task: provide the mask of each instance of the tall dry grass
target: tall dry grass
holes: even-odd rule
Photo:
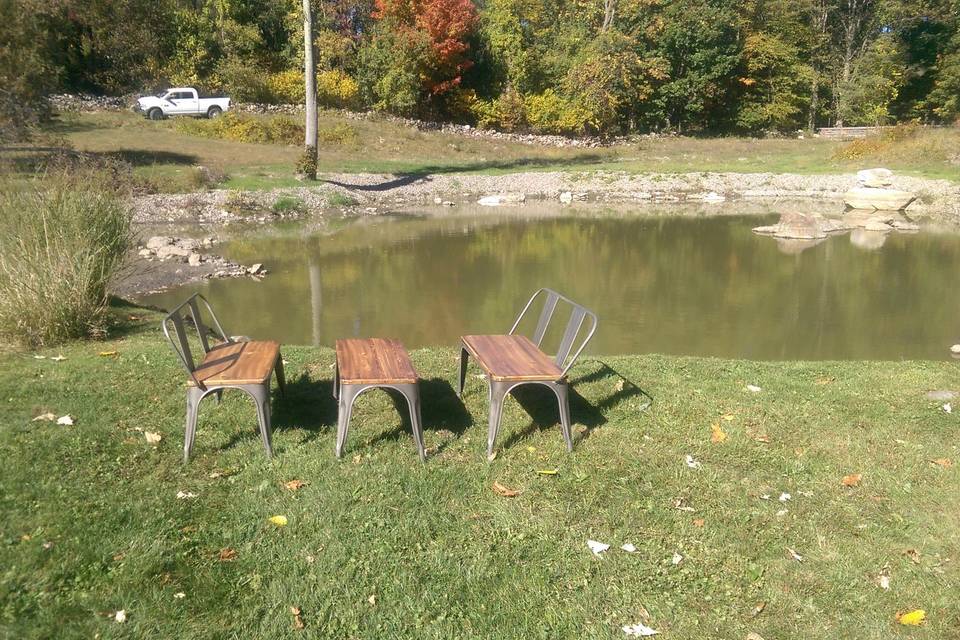
[[[95,171],[51,173],[26,184],[0,185],[0,339],[27,347],[48,346],[69,339],[100,336],[105,332],[108,299],[107,286],[122,263],[131,241],[130,231],[131,215],[125,199],[111,176]]]

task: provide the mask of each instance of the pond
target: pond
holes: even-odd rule
[[[913,234],[843,234],[812,244],[780,242],[753,234],[750,228],[777,220],[775,216],[641,214],[584,207],[569,215],[534,213],[522,208],[475,214],[442,214],[364,217],[345,224],[338,230],[279,229],[239,234],[218,248],[223,255],[244,264],[263,262],[271,272],[264,280],[243,279],[206,281],[146,297],[143,302],[169,309],[195,290],[205,293],[230,332],[296,344],[331,345],[339,337],[381,336],[398,338],[410,348],[456,344],[460,334],[505,332],[530,294],[539,287],[552,287],[598,312],[600,326],[589,351],[595,354],[654,353],[761,359],[940,359],[948,357],[948,346],[960,340],[960,288],[956,283],[960,261],[960,235],[923,231]]]

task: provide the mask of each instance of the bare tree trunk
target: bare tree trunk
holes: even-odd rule
[[[304,67],[305,89],[305,142],[304,159],[302,166],[304,176],[312,180],[316,180],[317,144],[318,146],[316,87],[316,66],[314,54],[313,35],[313,22],[311,0],[303,0],[304,28]]]
[[[615,17],[616,7],[616,0],[604,0],[604,19],[601,28],[601,32],[604,32],[611,28],[612,28]]]
[[[828,44],[828,32],[830,12],[833,7],[829,4],[831,0],[816,0],[812,6],[810,17],[812,30],[816,39],[814,43],[811,59],[812,74],[810,100],[810,107],[808,119],[808,127],[811,131],[815,131],[820,103],[820,86],[822,75],[824,50]]]

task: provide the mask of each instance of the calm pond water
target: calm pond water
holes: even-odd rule
[[[756,236],[750,228],[777,218],[761,216],[684,217],[606,213],[582,209],[576,217],[530,216],[521,209],[477,215],[362,218],[334,233],[277,232],[240,235],[219,248],[224,255],[245,264],[263,262],[271,272],[261,283],[248,279],[211,281],[146,297],[144,302],[168,309],[196,290],[206,294],[230,332],[298,344],[332,345],[338,337],[381,336],[398,338],[408,346],[454,345],[461,334],[505,332],[531,292],[542,286],[552,287],[594,309],[601,320],[591,353],[667,353],[761,359],[940,359],[948,357],[948,346],[960,340],[959,236],[933,233],[872,235],[861,232],[836,236],[809,247]]]

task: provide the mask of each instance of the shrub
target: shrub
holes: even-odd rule
[[[352,196],[338,192],[332,192],[327,197],[327,205],[333,207],[348,207],[356,205],[360,203]]]
[[[337,108],[351,108],[356,107],[358,103],[359,85],[352,77],[338,70],[330,70],[318,73],[316,85],[318,104],[328,107]],[[301,82],[300,97],[299,103],[303,101],[302,75],[300,75]]]
[[[523,97],[517,92],[509,88],[493,101],[476,100],[473,107],[478,126],[482,128],[491,128],[506,131],[518,131],[527,127],[527,116],[525,103]]]
[[[313,146],[309,146],[304,148],[303,152],[298,160],[296,168],[296,174],[310,180],[315,180],[317,175],[317,149]]]
[[[283,104],[303,104],[305,96],[304,74],[298,70],[291,69],[283,72],[271,74],[267,82],[269,89],[271,103],[272,102]]]
[[[272,77],[263,72],[260,67],[247,61],[235,58],[229,58],[219,64],[216,70],[214,84],[220,85],[230,96],[234,101],[264,103],[272,101],[273,97]]]
[[[108,178],[87,172],[76,175],[49,175],[23,189],[4,189],[0,195],[0,337],[27,347],[49,346],[68,339],[103,336],[106,327],[107,287],[121,265],[130,244],[130,213],[121,194],[111,188]]]
[[[589,123],[589,114],[582,108],[557,94],[552,89],[548,89],[542,94],[527,97],[524,102],[527,119],[531,128],[540,133],[563,134],[582,134]]]
[[[305,213],[307,209],[305,202],[301,198],[292,196],[280,196],[274,202],[271,208],[274,213],[279,214],[290,214],[294,213],[299,214]]]
[[[303,124],[287,116],[261,117],[228,113],[213,120],[184,118],[177,119],[174,124],[176,130],[192,135],[208,138],[231,140],[240,142],[257,143],[298,144],[302,141],[304,133]]]
[[[349,146],[358,144],[360,136],[355,126],[345,123],[339,123],[331,127],[320,127],[318,130],[318,140],[321,144]]]

